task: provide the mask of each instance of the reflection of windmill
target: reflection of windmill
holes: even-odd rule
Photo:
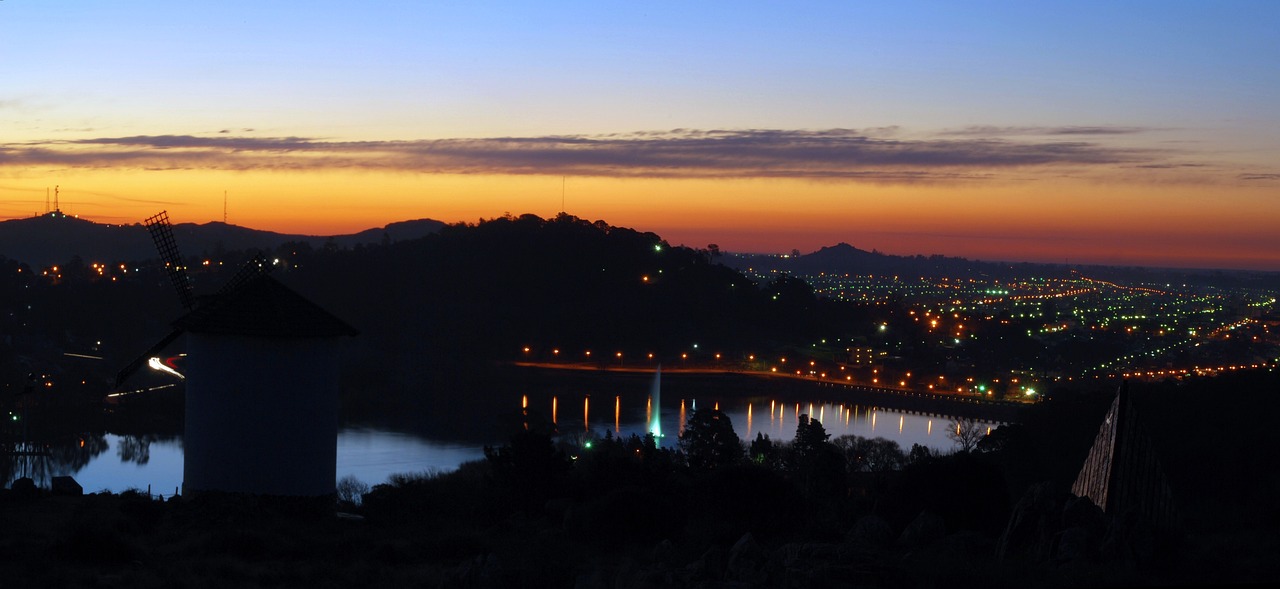
[[[335,481],[338,390],[336,355],[341,336],[355,336],[356,330],[268,275],[269,266],[259,256],[248,263],[216,294],[195,301],[164,212],[146,221],[187,312],[173,323],[175,330],[117,376],[117,388],[150,357],[185,333],[189,357],[186,384],[184,487],[185,491],[218,491],[284,495],[313,496],[333,494]]]

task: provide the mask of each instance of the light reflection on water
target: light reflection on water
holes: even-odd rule
[[[757,434],[763,434],[776,441],[789,441],[793,439],[801,415],[809,415],[821,422],[832,439],[849,434],[869,438],[881,437],[896,442],[907,452],[915,443],[944,453],[953,450],[956,444],[947,436],[952,427],[934,427],[936,423],[941,426],[950,426],[955,418],[942,415],[910,412],[865,405],[815,402],[783,402],[769,398],[767,418],[764,411],[765,399],[714,399],[711,404],[729,416],[736,432],[745,440],[753,440]],[[570,434],[587,430],[602,436],[608,431],[621,436],[644,435],[655,411],[653,397],[615,396],[615,407],[611,422],[591,415],[584,408],[583,423],[574,426],[563,423],[559,424],[561,431]],[[663,403],[665,410],[659,412],[662,430],[682,432],[689,416],[698,406],[697,399],[670,399]],[[551,408],[552,416],[559,401],[575,403],[579,395],[556,395],[530,406],[539,410],[539,403]],[[676,447],[679,435],[661,438],[660,445],[664,447]],[[986,423],[986,430],[994,429],[998,423]],[[757,416],[756,405],[761,408]]]
[[[739,436],[748,441],[761,433],[776,441],[791,441],[802,413],[818,418],[832,439],[848,434],[867,438],[882,437],[898,443],[906,452],[916,443],[945,452],[955,448],[947,433],[953,431],[952,418],[859,405],[815,402],[797,403],[760,399],[713,399],[710,404],[726,412]],[[89,493],[105,490],[115,492],[136,489],[170,497],[181,486],[183,462],[181,438],[145,439],[107,434],[100,439],[106,443],[70,467],[47,463],[33,473],[39,485],[46,486],[52,476],[71,475]],[[373,427],[343,428],[337,439],[337,477],[353,476],[370,485],[383,483],[393,474],[454,470],[463,462],[483,459],[483,445],[428,439],[423,436]],[[561,400],[572,404],[582,400],[582,422],[559,424],[564,433],[575,436],[587,431],[603,436],[607,430],[618,436],[643,435],[649,430],[649,416],[658,413],[664,431],[679,433],[659,439],[662,447],[675,448],[688,418],[698,406],[696,398],[667,399],[657,412],[649,395],[616,395],[612,415],[599,411],[592,415],[586,395],[560,395],[541,399],[522,397],[509,403],[533,410],[549,409],[555,417]],[[501,439],[489,442],[494,445],[505,442]],[[998,424],[989,423],[988,431]]]
[[[483,446],[433,441],[411,434],[368,428],[347,428],[339,433],[337,441],[337,478],[353,475],[371,486],[385,482],[391,474],[455,470],[462,462],[483,459]],[[119,450],[129,445],[131,439],[113,434],[105,434],[106,448],[90,458],[82,468],[46,464],[32,472],[28,470],[14,475],[31,474],[40,486],[47,487],[52,476],[72,476],[88,494],[105,490],[117,493],[133,489],[169,497],[181,488],[183,473],[183,452],[181,437],[149,442],[148,460],[142,461],[126,459]]]

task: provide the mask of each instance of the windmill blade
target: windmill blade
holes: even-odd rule
[[[189,311],[193,309],[195,305],[193,290],[190,280],[183,265],[166,211],[161,212],[148,218],[144,222],[155,244],[181,302],[184,308]]]
[[[123,384],[126,381],[153,356],[157,354],[184,333],[184,330],[178,329],[171,333],[134,360],[117,374],[114,388],[119,389]]]
[[[222,296],[232,292],[238,289],[251,279],[261,274],[265,274],[274,270],[274,266],[268,263],[265,258],[261,253],[255,253],[253,257],[243,265],[219,291],[216,296]]]

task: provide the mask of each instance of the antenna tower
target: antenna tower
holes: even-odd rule
[[[59,197],[60,187],[56,185],[54,191],[54,212],[60,212]]]
[[[226,224],[227,222],[227,192],[228,191],[224,190],[224,204],[223,219],[223,223]]]
[[[188,311],[192,310],[195,305],[192,285],[183,265],[166,211],[161,212],[145,220],[144,224],[147,228],[155,244],[183,306]]]

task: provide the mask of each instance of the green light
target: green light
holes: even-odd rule
[[[987,389],[986,385],[979,385],[979,387],[978,387],[980,392],[985,392]]]
[[[592,448],[593,444],[594,443],[590,441],[586,441],[584,445],[585,448],[588,449]]]

